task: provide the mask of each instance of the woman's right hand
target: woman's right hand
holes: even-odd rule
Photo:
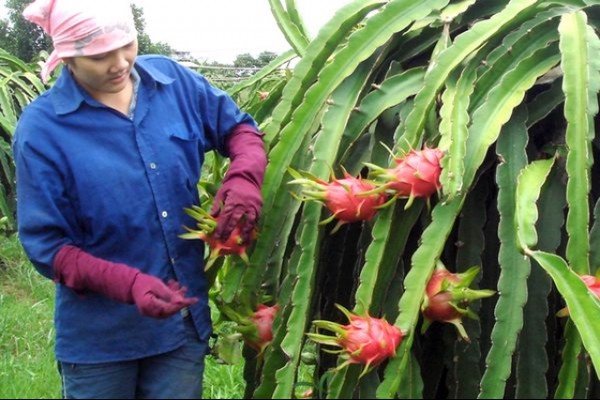
[[[186,288],[181,286],[178,282],[172,280],[167,284],[157,277],[142,272],[138,269],[124,264],[111,262],[94,256],[73,245],[65,245],[58,252],[54,261],[55,281],[64,285],[79,293],[89,290],[102,294],[114,300],[130,304],[135,304],[142,315],[157,318],[166,318],[178,312],[182,309],[197,302],[198,298],[185,298]]]
[[[167,285],[159,278],[146,274],[140,272],[136,277],[131,289],[131,294],[136,305],[141,314],[145,316],[157,318],[166,318],[178,312],[185,307],[192,305],[198,301],[197,297],[186,298],[185,295],[187,288],[181,287],[179,283],[173,280],[169,281]]]

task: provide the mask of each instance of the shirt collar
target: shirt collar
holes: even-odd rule
[[[131,73],[131,78],[133,85],[133,90],[132,97],[130,105],[128,112],[128,117],[133,120],[134,113],[137,102],[138,92],[141,79],[139,73],[138,73],[136,68],[132,68]]]
[[[59,77],[51,89],[51,98],[57,115],[63,115],[73,112],[78,109],[82,102],[93,102],[97,104],[77,83],[67,68],[63,66],[61,73]],[[149,88],[156,89],[158,84],[167,85],[173,82],[174,78],[168,76],[162,72],[146,64],[142,65],[136,61],[135,67],[141,78],[141,84]]]

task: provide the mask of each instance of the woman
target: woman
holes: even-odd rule
[[[230,157],[230,167],[217,194],[214,209],[218,224],[216,234],[226,238],[236,225],[241,225],[246,240],[255,226],[262,204],[260,189],[267,160],[255,121],[236,106],[232,99],[192,71],[163,56],[137,56],[136,33],[129,2],[121,0],[36,0],[25,9],[24,17],[40,26],[52,37],[54,50],[41,71],[44,81],[62,61],[64,66],[53,87],[31,103],[20,117],[13,144],[17,173],[17,216],[20,239],[32,263],[41,274],[57,282],[55,319],[56,329],[56,352],[65,398],[201,398],[204,362],[211,326],[201,242],[179,239],[184,227],[195,225],[183,209],[199,202],[197,184],[205,152],[215,150]]]

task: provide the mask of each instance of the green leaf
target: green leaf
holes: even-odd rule
[[[490,51],[481,68],[481,74],[477,82],[477,89],[472,98],[471,110],[476,110],[482,103],[489,92],[497,84],[497,77],[503,75],[515,67],[525,54],[530,54],[540,48],[547,47],[549,43],[558,41],[558,34],[556,30],[558,23],[558,17],[566,11],[560,7],[556,7],[539,13],[519,26],[502,40],[501,45]]]
[[[455,85],[451,78],[448,82],[448,87],[443,96],[443,105],[440,111],[442,118],[440,125],[440,131],[447,144],[448,152],[442,160],[442,172],[440,180],[445,198],[450,199],[462,190],[464,170],[464,162],[470,117],[468,110],[470,97],[474,89],[474,85],[477,75],[477,68],[482,58],[482,54],[474,57],[462,71]]]
[[[518,249],[514,224],[516,211],[514,206],[517,189],[515,183],[521,168],[527,164],[526,148],[528,140],[526,125],[527,116],[523,106],[516,110],[511,119],[503,128],[498,140],[496,148],[498,156],[502,161],[496,168],[496,180],[498,187],[497,205],[500,218],[498,226],[498,236],[500,243],[498,258],[501,270],[497,285],[499,297],[494,312],[496,321],[491,334],[491,347],[485,359],[486,369],[482,377],[479,398],[503,398],[506,394],[506,382],[510,376],[513,356],[517,343],[519,334],[523,326],[523,308],[527,300],[527,281],[530,271],[530,261],[522,256]]]
[[[576,328],[571,321],[568,321],[564,331],[564,345],[561,353],[562,363],[558,376],[558,384],[555,393],[554,398],[558,399],[577,398],[582,398],[586,395],[576,396],[576,393],[579,379],[583,378],[583,375],[588,375],[585,379],[589,381],[589,373],[582,374],[582,368],[586,363],[585,357],[583,351],[581,338]],[[587,388],[589,382],[586,382],[583,387]]]
[[[566,258],[578,273],[589,273],[589,215],[588,196],[590,189],[590,168],[592,163],[591,142],[594,134],[593,119],[598,110],[597,95],[600,78],[599,71],[591,66],[591,57],[597,57],[600,53],[594,50],[599,48],[598,39],[592,31],[588,31],[586,14],[581,11],[563,15],[559,26],[561,59],[561,68],[563,72],[563,90],[565,94],[565,102],[564,111],[567,122],[566,141],[568,149],[566,167],[569,179],[567,185],[567,200],[569,207],[567,218],[567,231],[569,235],[566,251]]]
[[[420,202],[406,210],[402,207],[391,206],[380,212],[372,232],[373,238],[367,250],[365,257],[365,263],[361,270],[359,278],[359,285],[356,292],[354,312],[360,315],[380,309],[381,304],[373,304],[374,299],[382,295],[374,291],[381,283],[382,276],[389,282],[390,277],[397,265],[399,259],[402,255],[410,233],[423,209],[424,203]]]
[[[515,398],[523,399],[548,398],[549,387],[546,377],[549,372],[551,352],[548,347],[553,345],[552,325],[553,319],[548,319],[549,309],[548,298],[552,288],[552,281],[550,277],[533,259],[527,287],[528,292],[527,303],[524,310],[524,325],[519,337],[516,366],[514,370],[517,381],[516,385]],[[540,218],[537,224],[539,235],[538,247],[543,251],[555,252],[561,242],[561,232],[564,222],[564,209],[566,202],[564,194],[565,185],[561,178],[561,172],[558,168],[554,168],[542,189],[541,195],[538,202]],[[531,120],[531,115],[528,120],[528,125]]]
[[[503,124],[510,119],[513,109],[522,102],[526,91],[534,85],[537,78],[545,73],[558,62],[559,57],[555,44],[542,48],[530,55],[523,55],[517,66],[498,78],[498,82],[490,92],[487,99],[473,114],[472,118],[473,122],[469,130],[469,139],[467,143],[467,149],[465,163],[465,172],[463,187],[468,187],[474,178],[477,170],[483,161],[489,147],[496,139]]]
[[[307,30],[301,17],[298,11],[295,0],[285,0],[286,10],[289,16],[290,20],[297,28],[304,37],[310,39]]]
[[[557,107],[564,102],[564,95],[562,91],[562,77],[554,81],[549,89],[537,95],[532,101],[527,104],[529,117],[528,122],[528,128],[529,128],[547,116]]]
[[[554,164],[555,158],[550,159],[534,161],[522,170],[517,179],[517,188],[515,214],[518,243],[521,249],[525,249],[534,248],[537,244],[538,239],[535,225],[538,218],[538,210],[536,204],[540,194],[541,189],[547,178]]]
[[[590,355],[593,364],[596,371],[600,371],[600,337],[600,319],[596,317],[600,312],[600,303],[597,297],[589,290],[581,279],[574,271],[570,269],[565,261],[559,256],[540,251],[532,251],[527,254],[534,258],[552,278],[559,292],[564,298],[568,308],[570,317],[579,332],[584,346]]]
[[[487,40],[499,31],[521,12],[535,4],[536,0],[513,0],[499,13],[495,14],[492,18],[476,23],[473,27],[457,37],[449,48],[440,54],[437,65],[430,71],[426,77],[424,86],[415,99],[415,106],[408,118],[406,129],[405,141],[406,151],[410,148],[419,148],[419,139],[425,124],[425,117],[435,101],[436,95],[452,71],[456,67],[467,57]]]
[[[350,146],[354,143],[373,121],[374,121],[387,109],[404,101],[410,96],[414,95],[422,85],[425,72],[423,68],[417,67],[387,78],[372,91],[368,93],[354,111],[347,125],[339,149],[345,153],[339,156],[340,163],[347,159],[350,150]]]
[[[273,112],[273,119],[264,129],[266,135],[265,142],[270,145],[278,136],[282,134],[281,130],[290,120],[295,109],[301,104],[307,89],[315,82],[318,74],[336,49],[337,43],[341,42],[356,25],[370,12],[384,4],[385,0],[356,0],[337,11],[334,15],[319,31],[315,39],[311,41],[306,50],[306,54],[302,57],[294,68],[292,76],[283,91],[282,99]],[[322,108],[320,104],[315,113]],[[302,130],[301,135],[306,134]]]
[[[309,41],[305,35],[294,22],[287,11],[284,9],[279,0],[269,0],[271,10],[281,31],[288,42],[298,55],[303,56]]]

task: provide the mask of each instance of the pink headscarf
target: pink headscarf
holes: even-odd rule
[[[135,40],[137,35],[129,0],[36,0],[28,5],[23,14],[26,19],[40,26],[52,38],[54,49],[42,68],[41,75],[43,81],[47,82],[49,75],[60,63],[62,58],[94,55],[111,51],[122,47]]]

